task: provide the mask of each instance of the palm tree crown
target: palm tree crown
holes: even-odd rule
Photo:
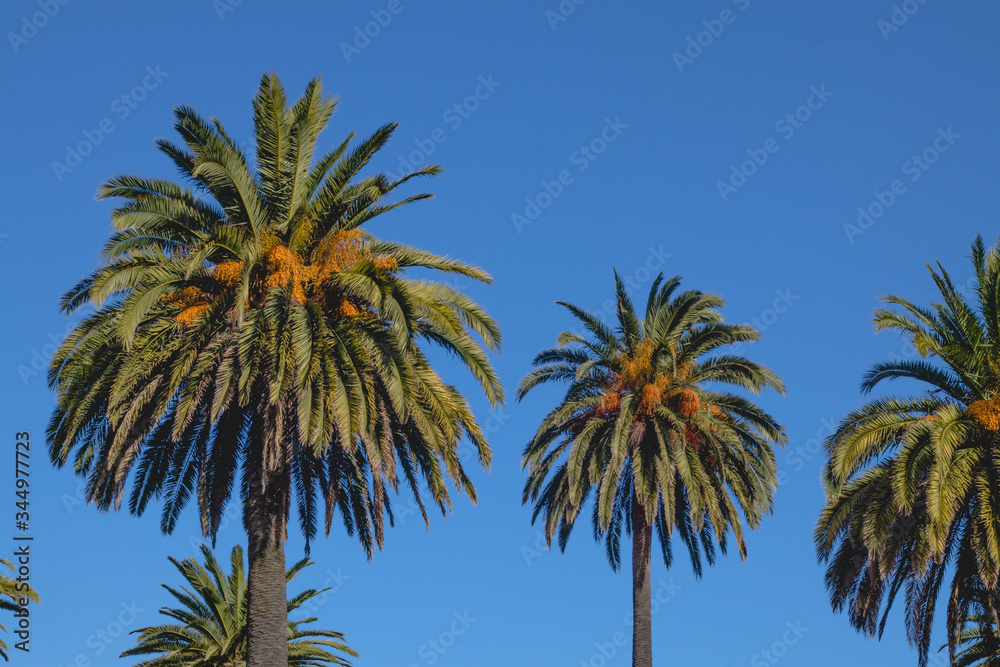
[[[87,496],[103,510],[120,507],[131,474],[133,482],[127,507],[138,516],[153,498],[163,497],[162,530],[170,533],[188,500],[196,498],[204,535],[214,538],[234,484],[239,483],[249,541],[251,665],[255,666],[255,603],[271,597],[269,650],[283,651],[283,604],[266,585],[255,598],[259,573],[273,583],[285,575],[283,547],[293,491],[306,543],[317,534],[318,513],[324,512],[326,534],[338,510],[348,533],[356,534],[369,555],[384,543],[384,517],[393,522],[389,493],[406,484],[427,520],[421,486],[444,514],[450,506],[448,479],[475,501],[475,491],[457,455],[458,443],[467,436],[487,467],[491,452],[465,398],[436,374],[421,344],[432,343],[449,351],[475,376],[492,405],[502,401],[503,390],[482,346],[498,350],[501,332],[487,313],[463,293],[438,282],[406,278],[406,270],[417,267],[489,282],[490,276],[476,267],[404,245],[379,240],[364,228],[376,217],[430,194],[388,200],[408,179],[438,174],[438,166],[427,166],[397,180],[382,175],[358,176],[394,132],[390,123],[351,149],[352,136],[314,162],[315,143],[336,106],[314,79],[291,107],[276,76],[265,74],[253,103],[256,152],[253,164],[215,118],[208,122],[186,106],[175,110],[183,147],[162,139],[158,143],[193,189],[157,178],[118,176],[101,187],[98,197],[122,200],[111,214],[115,231],[104,249],[105,263],[64,295],[63,308],[69,313],[89,302],[98,308],[67,337],[51,361],[49,380],[58,400],[48,428],[49,455],[58,467],[69,462],[88,479]]]
[[[688,550],[696,573],[702,573],[702,549],[710,565],[715,560],[715,541],[725,554],[731,529],[741,555],[746,554],[740,515],[754,528],[771,505],[776,479],[775,457],[769,443],[786,441],[782,428],[759,407],[737,394],[708,387],[729,385],[757,393],[767,387],[784,393],[784,385],[772,371],[745,358],[732,355],[704,356],[726,345],[758,340],[760,334],[750,326],[726,324],[717,309],[725,304],[720,297],[698,291],[677,292],[681,278],[657,278],[650,290],[644,318],[640,321],[617,273],[617,327],[614,331],[593,314],[561,301],[591,336],[561,333],[557,347],[539,353],[533,361],[537,368],[525,377],[518,390],[519,399],[544,382],[565,382],[570,384],[561,403],[547,415],[523,456],[529,474],[523,501],[535,501],[535,517],[544,516],[546,537],[551,539],[558,530],[560,547],[564,547],[580,510],[591,491],[596,496],[593,515],[595,533],[604,537],[609,561],[616,570],[620,565],[620,532],[632,530],[627,518],[634,502],[656,529],[668,568],[672,560],[670,540],[675,528]]]
[[[928,268],[943,301],[924,307],[894,295],[882,299],[890,306],[874,312],[875,330],[895,330],[911,341],[922,358],[878,363],[865,375],[861,390],[868,394],[886,380],[908,379],[917,381],[924,391],[910,396],[879,396],[844,417],[835,433],[827,439],[828,459],[824,469],[828,500],[815,530],[819,557],[827,563],[826,582],[834,609],[847,609],[851,624],[868,635],[881,635],[897,593],[905,588],[907,637],[919,650],[921,664],[926,664],[937,597],[948,572],[952,573],[947,614],[948,642],[953,654],[961,642],[965,622],[986,591],[996,590],[1000,576],[1000,245],[988,250],[978,236],[971,247],[975,282],[970,300],[958,290],[942,265]]]
[[[267,460],[291,457],[306,537],[314,535],[314,483],[324,490],[328,511],[340,502],[349,530],[356,527],[369,545],[363,493],[370,491],[379,509],[388,508],[385,487],[401,474],[419,496],[415,472],[426,474],[435,500],[444,508],[447,497],[440,460],[468,492],[474,492],[448,449],[465,431],[488,464],[490,451],[463,398],[436,375],[415,340],[419,337],[450,349],[472,370],[493,403],[503,399],[497,376],[465,327],[481,335],[490,348],[499,344],[499,330],[486,313],[468,298],[443,284],[403,278],[405,267],[425,267],[489,282],[489,277],[477,268],[399,244],[378,241],[361,227],[377,215],[431,195],[418,195],[388,204],[383,199],[412,177],[436,174],[434,165],[392,182],[380,174],[350,183],[391,135],[395,125],[387,125],[349,152],[348,140],[310,166],[317,137],[335,107],[314,80],[294,108],[286,109],[280,82],[266,75],[254,103],[257,146],[257,174],[217,121],[207,122],[187,107],[178,108],[176,126],[188,149],[160,140],[158,145],[207,199],[167,181],[122,175],[105,184],[98,195],[125,199],[112,215],[116,231],[105,248],[107,263],[65,295],[63,307],[69,313],[89,301],[100,308],[69,336],[53,359],[49,378],[60,400],[49,429],[51,455],[61,466],[75,449],[75,469],[90,475],[89,495],[103,508],[120,504],[129,471],[138,466],[129,508],[140,514],[154,495],[164,494],[163,528],[172,531],[178,512],[195,490],[208,535],[215,531],[247,437],[261,421],[275,437],[265,448]],[[375,474],[371,490],[360,475],[362,461]],[[376,538],[381,541],[380,515],[375,515]]]
[[[211,667],[219,665],[238,667],[245,665],[247,634],[247,585],[242,547],[234,546],[231,555],[231,572],[226,574],[208,547],[202,544],[203,565],[191,557],[180,562],[173,558],[169,559],[190,586],[178,589],[162,585],[183,606],[179,608],[162,608],[159,612],[177,623],[139,628],[131,633],[138,634],[137,646],[122,653],[121,657],[157,655],[135,667]],[[313,616],[288,624],[289,667],[323,667],[330,665],[349,667],[350,663],[328,649],[356,657],[357,653],[343,643],[345,637],[339,632],[305,629],[299,627],[317,621]],[[324,592],[309,588],[287,601],[287,609],[290,613]],[[304,558],[287,571],[286,583],[292,581],[311,561]]]

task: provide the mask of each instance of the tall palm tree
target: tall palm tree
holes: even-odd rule
[[[15,612],[22,608],[24,600],[29,600],[36,603],[40,602],[37,592],[26,583],[0,574],[0,611],[8,611]],[[9,661],[8,645],[0,638],[0,655],[5,661]],[[4,559],[0,559],[0,565],[12,570],[16,569],[12,563]],[[6,627],[0,624],[0,632],[6,632]]]
[[[179,590],[163,585],[183,608],[161,608],[160,614],[172,619],[177,623],[140,628],[131,633],[139,635],[137,646],[122,653],[120,657],[158,656],[140,663],[135,667],[242,667],[246,664],[247,644],[247,585],[242,547],[236,545],[231,552],[231,573],[225,573],[207,545],[201,545],[204,566],[192,557],[181,562],[168,558],[190,586]],[[357,653],[343,643],[345,637],[339,632],[299,628],[318,619],[311,617],[296,622],[288,621],[288,667],[323,667],[330,665],[349,667],[350,663],[328,649],[356,657]],[[324,591],[309,589],[286,601],[288,614]],[[313,562],[307,558],[299,561],[286,574],[286,584]]]
[[[621,567],[620,545],[622,530],[632,535],[633,610],[633,666],[650,667],[652,662],[650,566],[654,527],[666,567],[671,566],[674,529],[687,549],[696,575],[702,574],[702,551],[710,566],[716,559],[716,546],[725,555],[731,530],[742,559],[747,555],[741,518],[753,529],[771,508],[777,465],[771,443],[785,443],[785,433],[770,415],[742,396],[722,390],[727,385],[757,393],[766,387],[784,393],[784,385],[772,371],[738,355],[709,355],[726,345],[759,340],[759,332],[750,326],[727,324],[718,310],[725,302],[718,296],[698,291],[677,292],[682,279],[657,277],[650,291],[642,321],[616,272],[617,328],[611,329],[599,317],[571,304],[561,302],[589,334],[561,333],[557,347],[539,353],[532,362],[536,368],[523,379],[518,390],[518,401],[541,383],[556,382],[570,385],[562,401],[548,414],[524,452],[523,463],[529,470],[522,501],[534,503],[533,521],[542,515],[549,544],[558,531],[558,545],[564,550],[577,517],[592,491],[595,497],[592,516],[595,538],[605,540],[607,556],[615,572]]]
[[[988,250],[978,235],[971,247],[975,286],[970,299],[957,289],[942,265],[928,267],[942,301],[922,307],[896,295],[882,298],[888,306],[876,309],[873,319],[876,331],[893,330],[912,342],[922,358],[876,363],[863,378],[862,391],[867,394],[889,379],[915,380],[923,390],[908,396],[887,395],[873,399],[844,417],[826,443],[828,458],[824,470],[828,498],[814,534],[820,559],[827,562],[826,583],[834,610],[847,610],[851,625],[868,636],[881,635],[897,593],[905,588],[906,624],[909,641],[918,648],[921,666],[926,664],[937,597],[948,573],[952,572],[947,611],[948,642],[954,660],[964,623],[981,597],[980,590],[994,591],[1000,582],[1000,244]]]
[[[388,200],[408,179],[439,173],[435,164],[396,180],[381,174],[358,177],[396,128],[389,123],[351,149],[351,136],[314,162],[315,145],[335,106],[315,79],[291,108],[278,77],[267,74],[253,100],[256,155],[252,163],[216,120],[205,120],[188,107],[177,107],[175,126],[185,145],[157,141],[191,188],[167,180],[126,175],[108,180],[97,196],[122,200],[112,213],[114,232],[104,250],[105,263],[64,295],[62,306],[67,314],[89,303],[97,309],[69,334],[50,362],[49,382],[58,400],[47,431],[50,456],[57,467],[69,463],[88,480],[87,495],[101,510],[120,509],[132,473],[128,510],[140,516],[153,498],[163,498],[161,529],[170,534],[186,502],[195,497],[204,535],[213,538],[237,482],[248,539],[248,667],[270,667],[287,663],[284,544],[293,494],[306,543],[316,535],[319,512],[324,512],[326,534],[338,510],[348,533],[357,535],[368,554],[383,544],[385,516],[392,523],[390,493],[404,483],[416,497],[426,522],[421,481],[443,514],[450,508],[449,479],[475,502],[476,493],[457,455],[458,442],[468,436],[485,467],[491,460],[490,448],[463,395],[440,378],[425,354],[424,342],[443,347],[469,369],[493,406],[502,402],[503,390],[482,346],[498,350],[501,332],[486,312],[466,295],[439,282],[406,278],[406,269],[419,267],[490,283],[490,276],[474,266],[374,237],[364,226],[377,217],[430,194]]]

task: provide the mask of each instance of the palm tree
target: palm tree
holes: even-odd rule
[[[66,293],[61,306],[67,314],[89,303],[97,309],[69,334],[50,362],[49,381],[58,399],[47,433],[51,459],[60,468],[68,462],[88,480],[87,497],[103,511],[120,508],[132,473],[128,510],[140,516],[153,498],[163,498],[161,529],[170,534],[189,499],[196,498],[203,533],[214,540],[226,503],[238,482],[248,540],[248,666],[271,667],[287,663],[284,546],[293,494],[306,544],[315,536],[321,511],[327,535],[336,512],[369,554],[383,545],[385,517],[392,523],[390,496],[403,482],[416,497],[426,522],[421,480],[442,514],[450,508],[449,479],[475,502],[476,492],[457,455],[458,442],[468,436],[485,468],[491,460],[490,448],[463,395],[437,375],[421,344],[433,343],[452,353],[473,374],[493,406],[503,401],[503,390],[481,344],[498,350],[501,332],[488,314],[465,294],[435,281],[406,278],[407,268],[418,267],[490,282],[490,276],[476,267],[401,244],[380,241],[363,227],[374,218],[431,194],[388,200],[408,179],[439,173],[435,164],[396,180],[381,174],[358,176],[395,130],[389,123],[351,149],[352,136],[314,162],[315,145],[335,106],[315,79],[291,108],[279,79],[268,73],[253,101],[256,154],[253,164],[215,119],[207,121],[186,106],[175,109],[176,127],[185,145],[157,141],[192,188],[161,179],[123,175],[102,185],[97,197],[122,200],[111,214],[115,231],[104,248],[104,264]]]
[[[828,498],[814,533],[820,560],[827,562],[826,583],[834,610],[847,610],[851,625],[868,636],[881,635],[897,593],[905,588],[907,638],[918,648],[921,666],[926,664],[937,597],[948,573],[952,572],[947,611],[948,644],[954,660],[965,622],[981,599],[980,590],[996,591],[1000,577],[1000,244],[988,251],[978,235],[971,247],[975,282],[970,299],[958,290],[941,264],[928,268],[943,302],[920,306],[896,295],[882,298],[888,306],[876,309],[873,319],[876,331],[895,330],[912,342],[922,358],[876,363],[866,374],[860,388],[867,395],[884,381],[902,378],[917,381],[924,391],[908,396],[881,395],[846,415],[826,443],[828,458],[824,470]]]
[[[242,547],[236,545],[231,552],[231,573],[225,573],[207,545],[202,545],[203,565],[193,558],[179,562],[173,558],[168,558],[191,587],[179,590],[163,585],[183,608],[161,608],[160,613],[178,623],[140,628],[131,633],[139,635],[137,646],[122,653],[120,657],[156,655],[153,659],[138,663],[137,667],[242,667],[246,664],[247,644],[247,585]],[[354,657],[358,654],[344,644],[343,634],[331,631],[300,629],[301,625],[312,623],[317,619],[310,617],[296,622],[288,621],[288,667],[323,667],[328,664],[349,667],[350,663],[327,649],[331,649]],[[292,612],[324,591],[309,589],[287,601],[287,612]],[[285,573],[287,584],[313,561],[303,558]]]
[[[22,608],[29,600],[36,603],[40,602],[38,594],[28,584],[0,574],[0,610],[16,612]],[[5,661],[9,661],[8,646],[4,641],[0,639],[0,655]],[[4,559],[0,559],[0,564],[12,570],[16,569],[12,563]],[[6,627],[0,624],[0,632],[6,632]]]
[[[546,417],[522,456],[529,473],[522,500],[534,502],[533,521],[542,515],[549,545],[555,533],[563,550],[584,502],[595,493],[592,517],[595,537],[604,540],[612,569],[619,570],[621,530],[632,535],[633,608],[633,666],[652,666],[650,565],[654,527],[667,568],[672,565],[672,539],[674,528],[688,551],[696,576],[702,574],[702,550],[709,565],[715,563],[716,547],[725,555],[731,530],[742,559],[747,555],[740,515],[754,529],[772,506],[772,494],[777,485],[775,456],[770,443],[785,443],[785,433],[773,418],[747,399],[722,389],[726,384],[757,393],[766,387],[784,393],[784,385],[773,372],[745,358],[733,355],[705,356],[727,345],[758,340],[759,332],[750,326],[726,324],[718,310],[725,302],[718,296],[698,291],[677,292],[682,279],[657,277],[650,290],[644,318],[640,321],[616,271],[617,328],[612,330],[598,317],[574,305],[561,302],[590,335],[563,332],[558,338],[558,347],[540,352],[518,390],[518,401],[533,388],[548,381],[570,384],[563,399]]]
[[[1000,635],[996,612],[984,606],[979,606],[971,615],[963,620],[962,628],[959,634],[958,646],[952,660],[952,667],[1000,667]],[[947,643],[941,650],[948,647]]]

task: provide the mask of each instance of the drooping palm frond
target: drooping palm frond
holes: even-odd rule
[[[919,652],[921,666],[927,663],[935,604],[949,574],[947,620],[948,644],[953,661],[963,640],[963,628],[983,590],[995,590],[1000,582],[1000,348],[1000,246],[988,249],[978,236],[971,247],[976,284],[971,300],[958,290],[941,264],[928,268],[942,300],[924,307],[897,296],[887,296],[874,315],[876,330],[895,330],[910,341],[922,356],[919,360],[899,360],[876,364],[865,376],[861,390],[871,392],[883,382],[900,378],[922,383],[925,391],[909,397],[885,396],[873,399],[844,417],[825,445],[828,455],[824,470],[828,499],[814,534],[820,559],[827,563],[826,581],[834,610],[846,610],[853,626],[869,636],[881,635],[898,592],[905,591],[907,635]]]

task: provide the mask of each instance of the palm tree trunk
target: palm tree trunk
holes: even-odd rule
[[[646,519],[645,513],[639,502],[632,500],[632,530],[633,544],[632,563],[633,585],[633,640],[632,663],[633,667],[652,667],[651,606],[651,576],[650,572],[651,560],[652,525]]]
[[[247,497],[245,503],[245,519],[248,537],[248,619],[247,667],[283,667],[288,665],[287,601],[285,555],[284,548],[286,539],[290,489],[288,469],[283,456],[263,456],[263,450],[273,447],[283,449],[280,443],[251,428],[251,452],[247,467]],[[267,422],[273,413],[260,420]],[[268,431],[265,425],[260,431]]]

